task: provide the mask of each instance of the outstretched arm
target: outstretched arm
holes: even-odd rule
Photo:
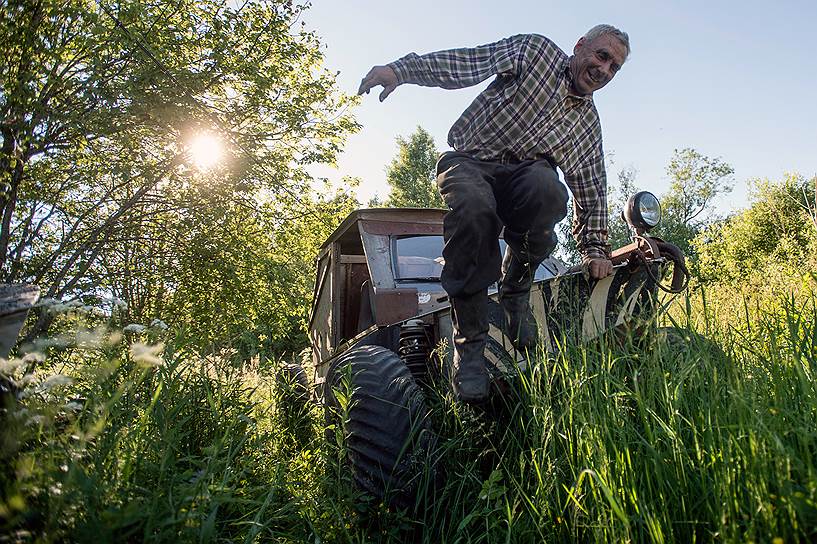
[[[384,87],[379,97],[382,102],[397,86],[406,83],[450,89],[463,88],[477,84],[494,75],[502,75],[514,77],[521,72],[525,54],[529,47],[533,47],[530,42],[542,38],[525,35],[518,35],[488,44],[475,47],[440,51],[421,55],[411,53],[387,65],[373,67],[363,79],[358,90],[358,94],[368,93],[371,88],[378,86]]]

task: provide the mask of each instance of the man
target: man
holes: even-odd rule
[[[484,46],[435,52],[420,56],[413,53],[385,66],[375,66],[360,83],[359,95],[382,85],[381,102],[398,86],[406,83],[447,88],[460,88],[474,85],[494,75],[496,79],[481,93],[452,126],[447,140],[454,150],[442,154],[437,165],[437,185],[449,209],[444,220],[444,265],[441,281],[450,298],[455,353],[453,383],[458,398],[469,403],[482,403],[488,398],[489,378],[483,353],[489,331],[487,287],[500,279],[500,302],[504,311],[507,330],[519,350],[535,346],[537,330],[525,319],[534,270],[556,247],[555,225],[566,216],[567,193],[554,169],[559,166],[574,197],[575,215],[573,229],[587,272],[596,280],[612,273],[607,234],[606,177],[603,160],[601,128],[591,94],[611,81],[631,51],[627,34],[609,25],[598,25],[578,40],[570,57],[543,35],[517,35]],[[500,255],[498,238],[503,228],[507,248],[503,259]]]

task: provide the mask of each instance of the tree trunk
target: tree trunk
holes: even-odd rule
[[[11,235],[12,221],[16,206],[19,186],[23,176],[24,166],[23,159],[17,144],[17,135],[11,130],[4,127],[3,134],[3,159],[0,163],[0,175],[8,185],[3,185],[4,193],[0,199],[0,205],[2,205],[2,222],[0,226],[0,270],[3,274],[4,279],[8,280],[9,271],[6,270]]]

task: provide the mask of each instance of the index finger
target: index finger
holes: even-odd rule
[[[376,84],[374,80],[374,69],[371,69],[362,79],[358,90],[358,94],[368,93],[371,88]]]
[[[373,84],[369,82],[369,77],[368,75],[362,79],[357,93],[359,95],[366,93],[368,93],[371,88]]]

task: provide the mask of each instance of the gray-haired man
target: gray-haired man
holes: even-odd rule
[[[566,216],[567,193],[554,170],[559,166],[574,197],[575,213],[573,231],[591,277],[599,279],[612,273],[607,237],[606,175],[603,160],[601,128],[591,94],[611,81],[625,61],[630,51],[628,35],[609,25],[598,25],[577,41],[570,57],[543,35],[517,35],[486,45],[419,55],[412,53],[385,66],[375,66],[362,81],[358,93],[368,93],[374,86],[382,85],[381,102],[401,83],[448,88],[468,87],[496,75],[495,80],[474,101],[450,129],[448,141],[454,151],[443,153],[437,165],[439,190],[450,210],[444,219],[444,266],[441,281],[451,300],[455,351],[453,385],[459,399],[478,404],[488,398],[489,378],[483,353],[489,329],[487,288],[500,279],[500,299],[506,318],[506,326],[518,349],[533,347],[536,333],[525,320],[533,271],[556,247],[555,224]],[[504,259],[500,256],[498,238],[503,227],[507,247]]]

